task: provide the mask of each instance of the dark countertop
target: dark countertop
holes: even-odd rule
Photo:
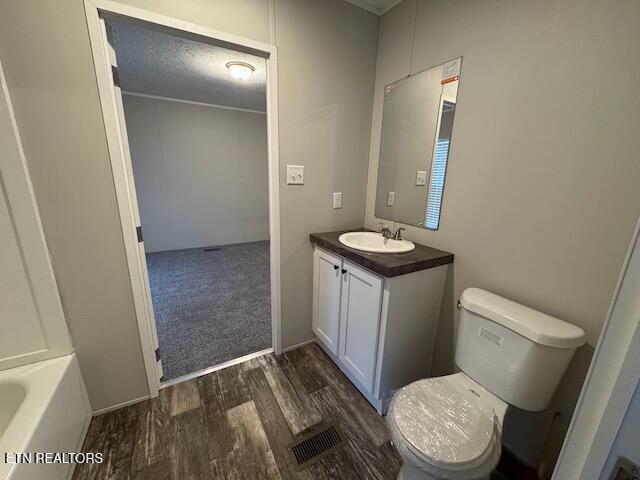
[[[372,271],[387,278],[393,277],[454,262],[454,254],[415,243],[415,249],[411,252],[391,254],[370,253],[350,248],[339,242],[339,236],[343,233],[355,231],[366,231],[360,227],[336,232],[314,233],[310,234],[311,243],[343,257]]]

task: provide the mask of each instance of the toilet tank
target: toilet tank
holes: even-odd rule
[[[460,299],[461,307],[455,356],[456,364],[467,375],[510,405],[529,411],[540,411],[546,408],[577,347],[585,343],[585,332],[576,326],[478,288],[469,288],[464,291]]]

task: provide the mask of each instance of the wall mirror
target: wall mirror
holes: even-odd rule
[[[376,217],[435,230],[439,228],[442,199],[456,106],[462,57],[410,76],[385,86],[375,210]]]

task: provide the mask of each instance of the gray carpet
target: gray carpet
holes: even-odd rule
[[[152,253],[146,255],[165,380],[171,379],[216,365],[272,346],[270,302],[269,241],[222,246],[219,250],[206,252],[202,248]]]

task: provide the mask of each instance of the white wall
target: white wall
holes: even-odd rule
[[[536,415],[514,412],[505,438],[508,445],[534,464],[539,460],[553,410],[563,411],[559,432],[552,440],[552,451],[557,453],[608,307],[640,208],[640,138],[638,134],[640,103],[636,85],[640,84],[640,63],[634,61],[640,41],[640,3],[630,0],[611,3],[594,0],[510,1],[481,0],[464,2],[441,0],[406,0],[383,16],[380,30],[370,157],[366,226],[378,227],[374,213],[383,85],[415,72],[464,56],[439,231],[430,231],[407,226],[406,238],[456,253],[456,259],[449,281],[450,293],[443,311],[436,355],[439,374],[452,371],[455,322],[454,302],[466,287],[479,286],[585,328],[590,346],[579,350],[548,412]],[[558,96],[558,85],[566,86]],[[623,74],[614,74],[622,66]]]
[[[269,236],[268,199],[268,168],[266,115],[175,101],[124,95],[124,106],[139,207],[144,234],[145,250],[149,252],[267,240]]]

